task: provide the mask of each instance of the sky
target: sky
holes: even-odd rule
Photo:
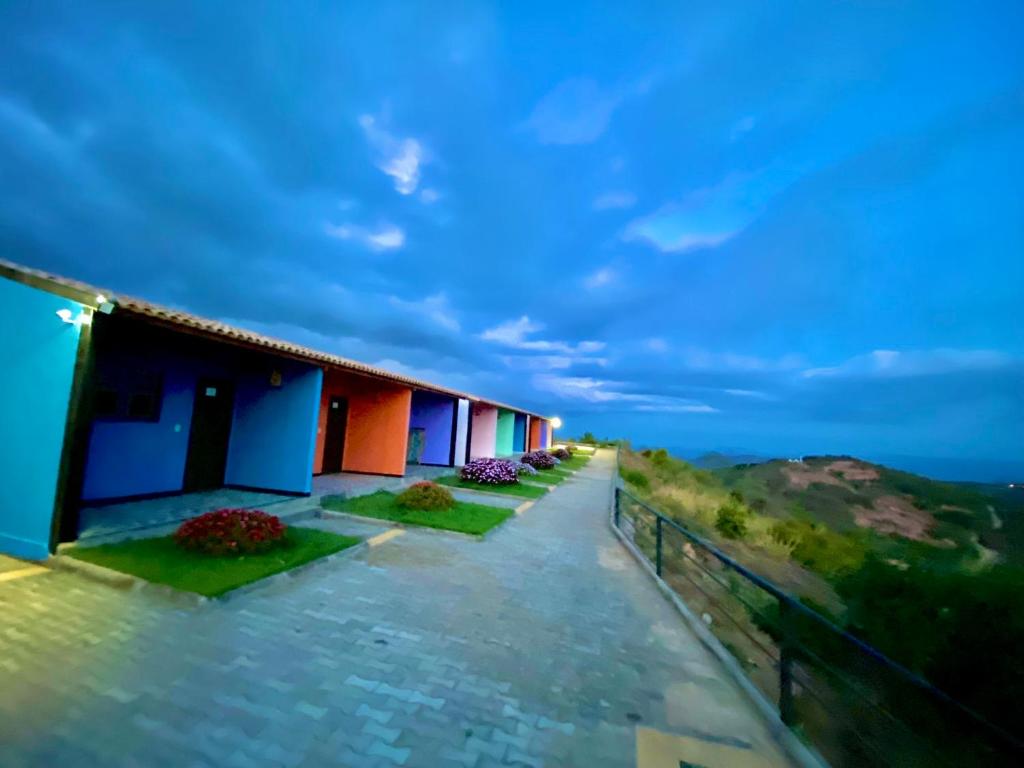
[[[595,434],[694,453],[721,448],[777,456],[825,453],[1011,463],[1024,476],[1024,7],[1018,2],[518,3],[205,3],[10,2],[0,6],[0,251],[3,257],[562,418],[566,435]]]

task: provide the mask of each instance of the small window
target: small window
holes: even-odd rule
[[[105,421],[133,421],[154,422],[159,421],[162,404],[162,377],[157,374],[133,371],[119,371],[118,381],[107,380],[101,383],[96,392],[95,403],[95,419]]]

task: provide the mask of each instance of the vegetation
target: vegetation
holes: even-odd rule
[[[733,498],[718,508],[715,523],[715,528],[720,534],[730,539],[741,539],[747,534],[747,521],[750,511],[739,502]]]
[[[540,498],[548,491],[544,486],[518,482],[514,484],[502,485],[493,485],[483,484],[463,479],[455,475],[437,477],[436,482],[440,484],[452,487],[486,492],[532,499]]]
[[[520,461],[539,470],[546,469],[550,469],[556,466],[559,462],[554,456],[547,452],[542,450],[527,452],[521,457]]]
[[[205,553],[186,550],[177,544],[172,536],[127,541],[90,547],[73,547],[65,553],[71,557],[181,590],[214,598],[242,586],[340,551],[359,543],[359,539],[314,529],[290,526],[278,546],[271,550],[255,554],[213,557]]]
[[[497,486],[518,484],[518,475],[517,464],[511,460],[492,458],[480,458],[469,461],[460,471],[460,476],[463,480],[482,485],[492,485]]]
[[[352,498],[336,496],[323,498],[321,505],[325,509],[396,522],[402,524],[481,535],[502,523],[513,514],[514,510],[454,500],[450,507],[442,509],[419,509],[403,506],[400,496],[382,490],[368,495]]]
[[[450,491],[434,483],[425,481],[415,483],[400,493],[396,498],[397,505],[405,509],[430,511],[447,510],[454,506],[456,502]]]
[[[283,543],[286,529],[279,518],[261,511],[225,508],[200,515],[184,522],[174,534],[174,541],[184,549],[213,556],[230,556],[265,552]]]
[[[809,457],[800,462],[772,461],[703,471],[660,450],[624,451],[620,472],[630,490],[828,617],[975,710],[1012,730],[1023,714],[1016,693],[1024,683],[1024,611],[1020,611],[1020,595],[1024,593],[1024,495],[976,485],[943,483],[844,456]],[[774,604],[750,612],[750,624],[771,635],[776,632]],[[818,642],[818,655],[827,656],[825,641],[806,628],[805,643]],[[757,599],[743,593],[747,606],[757,606]],[[742,594],[746,586],[733,583],[733,594]],[[742,652],[744,666],[753,663]]]

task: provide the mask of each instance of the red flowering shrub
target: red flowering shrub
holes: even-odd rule
[[[564,461],[572,458],[572,454],[568,449],[559,447],[555,449],[550,452],[552,456],[556,458],[560,461]]]
[[[516,463],[510,460],[493,458],[480,458],[470,462],[463,467],[460,473],[462,479],[482,484],[495,485],[505,485],[518,483],[518,473],[516,467]]]
[[[558,463],[552,455],[542,450],[538,450],[524,454],[521,458],[521,462],[532,466],[536,469],[549,469],[553,467]]]
[[[396,501],[399,506],[408,509],[435,511],[452,508],[455,502],[454,498],[448,490],[432,482],[423,481],[414,483],[397,496]]]
[[[283,541],[286,528],[279,518],[261,511],[238,509],[220,509],[185,521],[173,535],[176,543],[186,549],[212,555],[232,555],[258,553],[266,551]]]

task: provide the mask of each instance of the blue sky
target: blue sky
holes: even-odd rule
[[[784,3],[202,3],[9,3],[0,8],[0,246],[4,256],[492,397],[559,414],[570,434],[585,431],[689,449],[732,447],[775,455],[815,452],[1024,460],[1024,11],[1019,3],[813,2]]]

